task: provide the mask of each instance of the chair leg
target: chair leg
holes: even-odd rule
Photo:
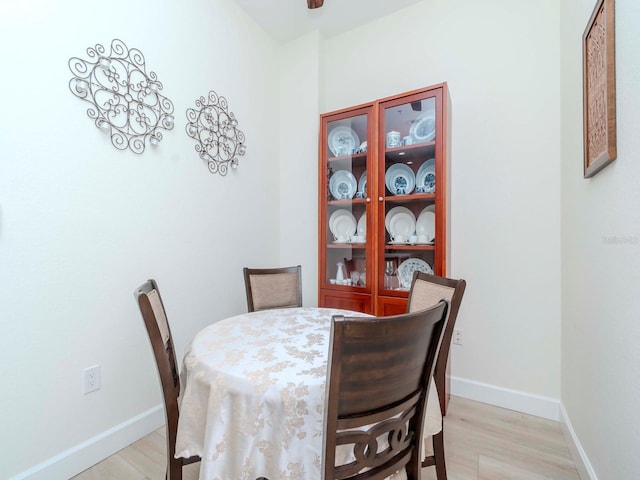
[[[169,459],[167,469],[166,480],[182,480],[182,462],[176,459]]]
[[[434,454],[435,460],[435,466],[436,470],[437,480],[446,480],[447,478],[445,458],[444,445],[444,433],[442,429],[440,432],[432,437]]]

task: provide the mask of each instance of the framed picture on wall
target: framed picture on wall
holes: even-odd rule
[[[583,35],[583,112],[584,158],[584,178],[592,177],[615,159],[617,155],[616,142],[616,118],[615,57],[614,0],[597,0],[595,7]]]

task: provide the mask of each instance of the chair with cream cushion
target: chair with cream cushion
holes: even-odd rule
[[[415,480],[420,478],[421,464],[422,429],[426,400],[430,387],[447,312],[447,302],[443,301],[431,308],[417,312],[385,317],[347,317],[338,314],[332,317],[327,385],[328,389],[325,412],[325,444],[323,462],[324,480],[363,480],[402,479]]]
[[[243,270],[244,276],[248,310],[250,312],[275,308],[296,307],[302,307],[301,265],[278,268],[266,268],[262,269],[245,267]]]
[[[167,450],[167,461],[166,480],[182,480],[182,467],[201,460],[200,456],[193,456],[189,458],[174,458],[179,415],[178,399],[180,394],[180,383],[179,374],[172,337],[164,307],[157,284],[152,278],[135,290],[134,294],[137,300],[152,347],[162,387],[165,410]]]
[[[408,312],[419,311],[434,305],[444,299],[449,303],[448,317],[445,323],[441,346],[435,364],[434,378],[437,396],[431,394],[427,404],[427,416],[429,425],[425,424],[425,437],[431,436],[433,449],[433,455],[426,454],[421,466],[436,466],[437,480],[447,480],[444,447],[444,436],[442,415],[446,414],[446,407],[448,391],[446,387],[446,371],[453,331],[463,295],[466,287],[466,280],[455,280],[419,272],[415,272],[412,280],[407,308]],[[434,422],[434,418],[439,418],[439,422]]]

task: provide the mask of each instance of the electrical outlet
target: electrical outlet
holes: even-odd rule
[[[88,367],[83,370],[83,392],[85,395],[89,393],[101,389],[100,365],[93,365],[95,366]]]
[[[453,339],[453,343],[457,345],[463,345],[463,331],[460,329],[456,329],[454,330]]]

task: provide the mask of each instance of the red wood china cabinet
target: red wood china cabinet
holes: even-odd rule
[[[449,118],[449,97],[446,83],[444,83],[321,115],[319,160],[319,306],[349,309],[379,315],[389,315],[405,312],[411,276],[416,269],[446,276],[449,250],[448,214],[449,192],[448,170]]]

